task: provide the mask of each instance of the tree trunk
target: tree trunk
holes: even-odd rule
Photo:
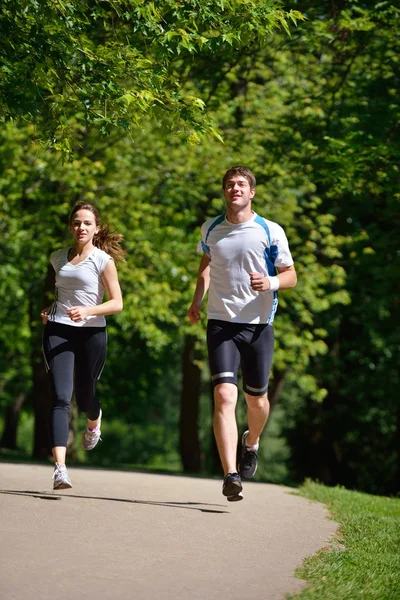
[[[67,444],[67,456],[69,460],[74,461],[77,459],[76,445],[75,442],[77,434],[78,424],[78,407],[74,398],[71,402],[69,413],[69,432]]]
[[[278,402],[279,398],[285,384],[285,372],[275,372],[274,377],[269,386],[268,393],[268,397],[270,404],[270,408],[271,410],[275,407]]]
[[[399,494],[400,492],[400,411],[398,408],[397,410],[397,421],[396,436],[397,458],[397,469],[396,478],[393,491],[394,494]]]
[[[22,406],[27,396],[23,393],[20,393],[17,398],[13,406],[7,407],[5,415],[4,427],[2,437],[0,442],[0,446],[4,448],[11,449],[17,449],[17,433],[19,417]]]
[[[51,403],[47,374],[46,374],[42,352],[42,327],[40,323],[40,309],[49,304],[48,299],[49,294],[54,292],[54,268],[49,264],[44,287],[42,302],[39,309],[36,303],[30,301],[30,318],[32,334],[32,344],[31,359],[33,375],[33,384],[32,391],[35,421],[34,426],[34,440],[32,457],[41,459],[48,458],[52,456],[49,430]]]
[[[50,394],[48,384],[47,376],[43,362],[43,358],[37,348],[34,348],[32,355],[33,381],[33,388],[34,414],[35,418],[34,429],[34,442],[32,456],[34,458],[43,459],[51,457],[52,453],[49,431],[51,404]]]
[[[181,397],[180,424],[180,453],[184,472],[195,473],[201,472],[201,454],[198,427],[199,419],[199,407],[201,376],[201,371],[199,367],[195,362],[194,353],[196,338],[188,335],[184,339],[183,364],[183,381]]]
[[[214,433],[213,426],[210,433],[210,451],[208,456],[207,465],[207,470],[210,474],[215,475],[221,475],[222,471],[222,466]],[[210,392],[211,410],[211,414],[214,415],[214,389],[211,380],[209,386]]]

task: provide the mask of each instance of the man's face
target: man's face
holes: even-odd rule
[[[249,182],[246,177],[239,175],[234,175],[225,184],[224,194],[228,208],[229,207],[236,210],[245,208],[252,203],[251,201],[255,194],[255,189],[251,189]]]

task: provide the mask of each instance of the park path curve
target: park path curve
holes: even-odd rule
[[[328,544],[337,528],[323,505],[301,498],[291,488],[247,481],[244,485],[244,501],[229,504],[221,493],[221,480],[88,468],[68,468],[74,488],[54,493],[51,488],[52,466],[0,463],[0,600],[225,600],[284,600],[287,593],[300,591],[305,584],[293,575],[304,559]]]

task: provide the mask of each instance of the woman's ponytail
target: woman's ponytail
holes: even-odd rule
[[[69,222],[71,226],[74,215],[80,210],[87,210],[93,213],[96,224],[100,229],[93,239],[93,243],[95,246],[109,254],[114,259],[125,263],[125,259],[124,257],[126,253],[120,245],[124,235],[115,232],[107,225],[102,226],[100,216],[97,208],[89,203],[83,202],[78,202],[73,208],[70,214]]]
[[[110,229],[109,225],[104,225],[106,226],[101,227],[98,233],[94,235],[93,241],[94,245],[108,254],[115,260],[126,262],[124,257],[126,253],[120,245],[124,235],[116,233]]]

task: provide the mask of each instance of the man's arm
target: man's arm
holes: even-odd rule
[[[278,275],[270,277],[265,277],[259,273],[250,273],[250,283],[253,290],[261,292],[269,290],[286,289],[294,288],[297,283],[297,274],[294,265],[287,267],[278,267]]]
[[[278,271],[279,289],[287,289],[294,288],[297,283],[297,275],[294,264],[289,267],[278,267],[277,269]]]
[[[209,288],[210,276],[210,255],[204,253],[200,262],[198,273],[196,286],[193,298],[192,303],[187,313],[187,315],[191,324],[196,324],[200,319],[200,310],[201,304]]]

